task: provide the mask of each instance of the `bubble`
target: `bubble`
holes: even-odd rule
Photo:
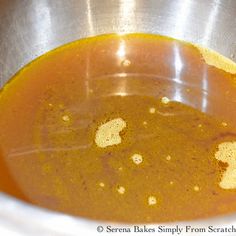
[[[201,191],[200,190],[199,186],[195,185],[197,186],[194,186],[194,191],[199,192],[197,191]]]
[[[125,189],[123,186],[117,186],[117,190],[119,194],[124,194],[126,190]]]
[[[63,117],[62,115],[62,119],[65,123],[66,122],[70,121],[70,117],[68,115],[64,115]]]
[[[157,110],[153,107],[152,107],[150,108],[149,109],[149,113],[154,114],[156,111]]]
[[[138,154],[133,154],[131,157],[132,161],[137,165],[141,164],[143,162],[143,158],[142,155]]]
[[[122,61],[121,64],[125,67],[131,66],[129,65],[131,64],[130,60],[126,59]]]
[[[161,102],[164,104],[168,104],[170,102],[169,98],[165,97],[162,97]]]
[[[151,205],[149,206],[157,204],[157,200],[155,196],[152,195],[148,197],[148,205]]]
[[[227,127],[228,124],[226,122],[222,122],[221,124],[223,127]]]

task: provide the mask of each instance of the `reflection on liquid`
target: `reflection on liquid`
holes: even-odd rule
[[[201,109],[203,112],[207,112],[208,100],[209,99],[208,96],[208,76],[207,71],[204,67],[202,79],[202,88],[201,86],[202,92],[202,96],[201,94],[202,100],[202,105]]]
[[[173,50],[174,48],[174,55],[173,57],[175,73],[175,78],[176,82],[181,82],[181,80],[180,80],[183,67],[184,67],[182,59],[180,53],[178,45],[175,44]]]
[[[120,41],[118,50],[116,54],[120,60],[121,61],[125,60],[126,58],[125,59],[126,54],[126,50],[125,41],[121,39],[121,41]]]
[[[12,150],[12,152],[8,154],[8,156],[9,158],[14,157],[24,157],[28,155],[34,154],[38,154],[41,153],[49,155],[49,153],[51,154],[60,152],[64,151],[63,152],[67,151],[68,152],[75,151],[79,151],[85,149],[87,149],[92,146],[92,143],[88,143],[90,144],[74,146],[69,147],[65,148],[67,147],[62,148],[62,147],[44,148],[34,148],[30,147],[26,148],[23,148]]]
[[[90,76],[91,78],[90,73],[91,70],[90,65],[90,59],[91,55],[89,54],[88,53],[86,57],[85,70],[85,80],[84,85],[86,93],[86,97],[88,100],[91,94],[91,91],[93,91],[92,87],[91,89],[90,80]]]
[[[175,44],[173,47],[173,54],[174,52],[173,59],[173,65],[175,72],[175,76],[173,79],[173,81],[177,82],[175,83],[175,87],[174,91],[173,100],[177,101],[182,102],[186,99],[182,98],[181,89],[179,87],[183,85],[181,85],[183,81],[181,80],[181,76],[182,70],[184,66],[182,60],[178,46],[178,45]]]

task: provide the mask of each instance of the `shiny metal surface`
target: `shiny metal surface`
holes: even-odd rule
[[[153,33],[165,35],[199,44],[211,48],[236,61],[236,1],[232,0],[120,0],[71,0],[67,1],[61,0],[0,0],[0,88],[4,85],[14,73],[27,63],[46,52],[56,47],[83,37],[114,32],[118,33],[141,32]],[[98,223],[87,221],[56,213],[50,213],[46,210],[38,209],[10,198],[2,194],[0,198],[0,232],[11,235],[78,235],[78,232],[83,232],[83,235],[95,235]],[[236,222],[236,216],[232,216],[209,221],[195,222],[195,224],[207,224],[224,225]]]

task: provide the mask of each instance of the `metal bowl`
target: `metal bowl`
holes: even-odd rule
[[[51,49],[80,38],[107,33],[122,33],[141,32],[159,34],[195,43],[212,49],[236,61],[236,20],[235,16],[236,8],[236,1],[230,0],[137,0],[72,0],[68,1],[60,0],[0,0],[0,88],[4,85],[22,66]],[[0,197],[0,235],[80,235],[97,235],[97,226],[102,225],[106,231],[106,225],[113,225],[111,223],[91,221],[46,210],[24,203],[1,192]],[[236,222],[236,215],[229,216],[199,221],[178,223],[180,228],[188,225],[207,228],[210,224],[219,227],[230,226]],[[175,227],[176,224],[169,224],[168,227]],[[190,235],[199,235],[199,232],[194,232]],[[188,234],[185,229],[181,235]],[[152,226],[157,229],[157,225]],[[131,235],[136,233],[128,233]]]

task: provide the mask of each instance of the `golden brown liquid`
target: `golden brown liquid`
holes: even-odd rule
[[[0,189],[21,199],[40,206],[67,213],[94,219],[130,222],[161,222],[196,219],[229,213],[236,211],[236,190],[224,190],[219,187],[221,175],[227,166],[213,157],[217,147],[222,141],[236,141],[236,112],[232,101],[236,99],[235,76],[205,63],[197,48],[189,44],[163,37],[139,34],[121,36],[113,35],[101,36],[78,41],[55,50],[43,56],[26,67],[3,89],[0,95]],[[121,117],[128,124],[121,133],[122,143],[101,149],[94,141],[97,129],[102,123]],[[132,158],[134,154],[142,155],[142,163],[136,164]],[[161,98],[165,96],[172,100],[167,104],[163,104]]]

